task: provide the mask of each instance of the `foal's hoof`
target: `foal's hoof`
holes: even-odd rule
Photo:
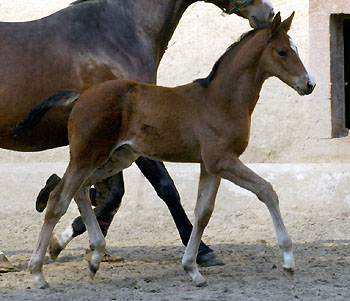
[[[38,284],[39,289],[46,289],[50,288],[50,286],[45,280],[45,282],[39,285]]]
[[[293,280],[294,278],[295,270],[296,269],[292,268],[283,267],[284,274],[290,279]]]
[[[204,279],[204,281],[197,283],[196,282],[196,287],[207,287],[208,285],[206,281]]]
[[[49,245],[49,255],[52,260],[55,261],[63,249],[59,242],[59,241],[56,235],[54,234],[53,234],[50,240]]]
[[[44,188],[42,188],[37,197],[36,204],[36,210],[39,212],[43,212],[46,207],[48,201],[49,195],[59,182],[61,179],[60,177],[55,174],[52,174],[48,179]]]
[[[14,270],[14,267],[7,258],[4,254],[0,253],[0,273],[4,273],[9,272]]]
[[[224,263],[218,258],[216,254],[212,251],[213,252],[206,253],[202,255],[198,255],[197,258],[197,264],[203,267],[213,266],[224,265]]]
[[[90,273],[90,278],[93,279],[94,279],[94,277],[97,272],[98,268],[97,269],[94,265],[93,266],[89,260],[88,264],[88,268]]]

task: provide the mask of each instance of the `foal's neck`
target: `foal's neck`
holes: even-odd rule
[[[251,115],[258,100],[261,89],[264,82],[269,76],[261,69],[261,55],[263,51],[263,44],[260,48],[258,43],[252,43],[249,41],[244,41],[245,45],[239,46],[235,53],[227,55],[218,68],[217,74],[208,88],[212,90],[212,95],[217,95],[216,99],[219,101],[230,102],[234,110],[238,105],[240,109],[245,108],[250,115]]]

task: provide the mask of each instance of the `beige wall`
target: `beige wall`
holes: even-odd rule
[[[329,80],[323,76],[330,72],[326,56],[322,63],[315,57],[324,57],[321,51],[327,53],[327,23],[311,14],[310,23],[316,24],[323,38],[315,45],[309,39],[309,0],[289,1],[273,0],[276,12],[280,10],[283,19],[289,16],[292,11],[297,11],[290,34],[298,48],[301,57],[305,64],[314,74],[318,84],[314,94],[308,97],[301,97],[293,90],[276,79],[269,79],[263,88],[259,102],[253,116],[250,144],[246,152],[243,156],[243,160],[251,162],[329,162],[350,161],[350,152],[346,152],[349,138],[328,139],[330,130],[329,85]],[[196,3],[188,9],[178,27],[161,64],[158,76],[159,84],[172,86],[185,83],[199,77],[206,76],[214,63],[227,47],[235,41],[241,34],[249,29],[248,23],[244,20],[235,16],[229,16],[223,17],[220,10],[210,4]],[[0,0],[0,21],[6,21],[28,20],[41,17],[66,6],[71,0],[50,1],[44,0]],[[24,154],[5,151],[0,151],[0,161],[19,160],[29,161],[34,160],[44,161],[63,160],[67,158],[67,148],[36,154]],[[333,1],[321,1],[327,7],[336,7]],[[311,5],[320,5],[320,1],[311,1]],[[315,39],[314,32],[310,32],[310,38]],[[310,60],[309,65],[309,44],[311,45]]]
[[[334,39],[330,42],[330,18],[331,14],[350,14],[350,1],[346,0],[328,1],[324,1],[310,0],[310,49],[315,49],[310,56],[310,61],[311,69],[318,81],[318,88],[311,99],[311,103],[310,108],[317,106],[318,110],[310,110],[312,114],[311,118],[313,127],[317,136],[327,138],[331,137],[331,96],[332,98],[331,90],[332,86],[331,81],[331,59],[330,44],[335,42]],[[341,66],[338,66],[336,73],[337,72],[342,73]],[[344,140],[347,145],[348,139],[344,139]]]

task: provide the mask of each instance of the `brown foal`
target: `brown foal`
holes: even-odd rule
[[[14,135],[13,127],[25,117],[31,108],[57,91],[69,88],[82,92],[94,84],[114,79],[127,79],[156,84],[157,69],[171,37],[182,15],[190,5],[201,0],[100,0],[96,1],[78,0],[73,5],[42,19],[28,22],[0,22],[0,109],[1,113],[0,124],[0,148],[27,152],[43,150],[67,145],[67,122],[71,107],[67,106],[54,109],[33,129],[19,136]],[[173,217],[183,242],[187,243],[192,227],[182,207],[175,187],[162,163],[140,157],[136,163],[156,190],[157,194],[165,201]],[[206,0],[227,13],[233,13],[247,19],[254,28],[270,22],[274,13],[271,0]],[[111,214],[118,206],[123,195],[122,174],[114,176],[112,190],[104,183],[99,183],[99,191],[109,191],[101,194],[110,200],[113,206],[107,213]],[[11,266],[6,259],[5,254],[0,254],[0,272],[11,270]],[[79,223],[73,223],[75,236],[81,234],[83,224],[80,220]],[[168,193],[158,184],[158,177],[162,180]],[[208,247],[202,244],[203,252],[212,252]],[[59,247],[64,248],[69,239]]]
[[[212,214],[215,198],[222,177],[254,193],[267,207],[271,215],[279,244],[284,258],[283,268],[293,274],[295,267],[291,240],[281,217],[278,197],[270,184],[256,174],[238,159],[248,145],[251,115],[258,100],[260,91],[264,82],[268,77],[275,76],[294,89],[301,95],[310,94],[313,90],[315,83],[298,56],[297,50],[288,34],[294,13],[282,23],[279,13],[267,28],[250,31],[242,37],[240,41],[232,45],[217,62],[208,77],[183,86],[168,88],[130,81],[116,80],[107,82],[94,86],[82,94],[77,101],[71,113],[68,124],[70,148],[70,161],[62,180],[50,195],[44,223],[36,246],[29,264],[29,269],[40,287],[48,286],[42,271],[43,261],[52,231],[74,197],[87,226],[93,253],[89,267],[92,278],[98,269],[105,247],[105,241],[92,210],[88,196],[88,189],[93,183],[110,176],[129,166],[140,156],[163,161],[200,163],[201,169],[193,230],[182,261],[184,269],[199,287],[207,284],[197,269],[196,257],[203,232]]]

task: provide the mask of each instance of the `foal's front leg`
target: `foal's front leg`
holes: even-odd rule
[[[219,175],[223,178],[227,179],[239,186],[253,192],[267,207],[272,218],[279,246],[283,253],[284,260],[283,269],[292,276],[295,270],[295,265],[292,247],[292,242],[282,219],[279,207],[279,199],[271,184],[260,177],[241,162],[237,157],[233,156],[229,158],[222,156],[222,157],[217,164],[217,160],[215,166],[208,164],[212,172]]]
[[[187,246],[192,230],[192,225],[185,212],[180,200],[180,197],[174,183],[166,169],[163,162],[153,160],[143,157],[139,157],[135,162],[141,171],[154,188],[158,195],[166,204],[174,220],[182,241],[185,246]],[[205,243],[201,242],[199,248],[197,258],[197,262],[199,265],[206,266],[223,265],[222,261],[216,256],[215,252],[208,247]]]
[[[197,201],[195,209],[195,220],[191,235],[185,251],[182,261],[183,268],[191,277],[197,286],[205,286],[206,282],[202,275],[198,272],[198,267],[196,263],[196,259],[203,232],[209,221],[213,211],[215,202],[215,198],[220,184],[220,178],[214,175],[208,173],[203,164],[201,164],[201,171],[199,183]]]

